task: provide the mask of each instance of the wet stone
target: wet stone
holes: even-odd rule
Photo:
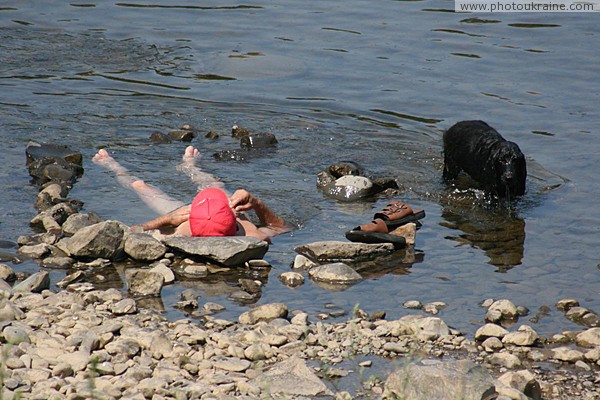
[[[574,299],[561,299],[563,300],[559,300],[556,304],[556,308],[561,311],[565,311],[565,312],[574,307],[578,307],[580,305],[578,301]]]
[[[297,272],[292,272],[286,272],[279,275],[279,280],[285,285],[292,288],[297,287],[303,284],[304,282],[304,276]]]

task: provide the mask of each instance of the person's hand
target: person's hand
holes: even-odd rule
[[[184,222],[189,220],[189,216],[191,209],[191,205],[186,205],[175,210],[169,214],[168,213],[169,219],[169,223],[173,226],[178,226]]]
[[[237,213],[250,210],[254,208],[257,198],[244,189],[239,189],[233,193],[229,200],[229,204],[233,211]]]

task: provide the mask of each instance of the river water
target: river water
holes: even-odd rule
[[[258,304],[278,301],[314,315],[335,306],[350,312],[356,305],[368,312],[385,310],[391,319],[407,314],[401,303],[412,299],[448,302],[440,315],[453,326],[471,333],[485,315],[478,303],[487,298],[507,298],[536,312],[545,305],[552,311],[536,323],[521,319],[543,334],[578,328],[552,307],[559,298],[577,298],[584,306],[600,311],[600,277],[598,249],[600,228],[598,167],[600,112],[600,27],[595,13],[454,14],[452,1],[345,1],[293,2],[252,0],[244,2],[162,0],[123,2],[7,1],[0,5],[0,137],[4,146],[0,180],[0,240],[16,241],[17,236],[29,233],[36,192],[25,167],[25,147],[29,139],[67,144],[83,153],[85,173],[69,194],[105,218],[133,224],[156,216],[132,194],[118,185],[111,174],[90,162],[95,151],[104,147],[136,175],[181,200],[190,201],[196,188],[175,169],[186,143],[155,145],[148,140],[152,131],[167,132],[189,122],[203,133],[212,130],[222,133],[216,141],[199,136],[191,143],[202,151],[201,167],[222,179],[230,190],[243,187],[263,198],[272,208],[300,227],[296,231],[276,238],[266,258],[273,264]],[[278,275],[290,269],[295,246],[319,240],[344,240],[344,231],[370,220],[372,213],[387,203],[383,196],[355,203],[344,203],[325,197],[315,186],[317,172],[339,160],[354,160],[374,175],[395,177],[402,187],[401,199],[427,212],[412,254],[401,254],[391,261],[361,269],[365,281],[341,291],[308,282],[293,290],[279,283]],[[476,191],[446,186],[442,181],[442,132],[460,120],[483,119],[519,145],[529,161],[528,194],[511,206],[491,204]],[[228,299],[238,277],[218,282],[179,282],[164,289],[162,301],[169,318],[183,316],[172,306],[184,288],[198,288],[204,301],[214,301],[227,306],[221,316],[234,318],[249,306]],[[276,150],[254,154],[244,161],[215,161],[213,152],[240,148],[228,132],[235,123],[257,132],[273,132],[280,141]],[[30,273],[40,269],[35,262],[28,261],[13,267]],[[64,276],[67,271],[52,271],[53,283]]]

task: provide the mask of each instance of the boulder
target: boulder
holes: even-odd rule
[[[239,323],[244,324],[252,325],[260,321],[269,321],[278,318],[286,318],[288,313],[288,309],[286,305],[281,303],[272,303],[268,304],[265,304],[254,308],[243,313],[239,317]]]
[[[518,371],[508,371],[497,379],[504,385],[515,389],[524,394],[529,398],[535,400],[540,400],[542,397],[541,388],[534,375],[530,372],[526,370],[522,370]]]
[[[536,332],[530,326],[523,325],[515,332],[511,332],[505,335],[501,341],[505,344],[511,344],[519,346],[531,346],[538,340],[538,336]]]
[[[292,288],[297,287],[303,284],[304,282],[304,276],[298,272],[290,271],[291,272],[286,272],[279,275],[279,280],[285,285]]]
[[[17,284],[13,288],[13,292],[17,293],[20,292],[27,292],[40,293],[42,290],[49,289],[50,285],[50,277],[47,271],[41,271],[32,275],[23,281]]]
[[[327,387],[306,364],[305,361],[295,355],[285,360],[277,363],[268,370],[249,382],[260,387],[265,395],[270,398],[314,398],[318,396],[333,396]]]
[[[439,400],[452,400],[456,399],[467,400],[482,400],[490,398],[495,392],[494,380],[484,368],[468,360],[447,361],[424,360],[420,362],[401,367],[389,375],[385,383],[383,397],[384,399]]]
[[[358,282],[362,280],[362,276],[349,266],[346,264],[339,262],[337,263],[333,263],[316,266],[307,271],[311,278],[317,281],[333,283],[350,284]]]
[[[167,249],[165,245],[150,235],[142,233],[134,233],[127,236],[124,243],[124,249],[125,253],[135,260],[152,261],[159,259],[165,254]]]
[[[374,258],[394,252],[394,245],[390,243],[369,244],[338,241],[321,241],[296,247],[294,251],[316,261],[357,261]]]
[[[475,334],[475,338],[478,340],[485,340],[486,338],[493,337],[502,338],[509,333],[507,330],[500,326],[495,324],[488,323],[478,329]]]
[[[50,252],[50,245],[45,243],[41,243],[36,245],[26,245],[21,247],[16,251],[21,255],[35,259],[41,258],[45,255]]]
[[[158,131],[153,131],[149,137],[153,144],[169,144],[173,141],[172,140],[169,136],[163,133]]]
[[[70,238],[66,244],[66,249],[71,256],[87,258],[99,258],[114,259],[121,255],[124,232],[127,227],[120,222],[109,220],[85,227],[79,230]]]
[[[16,276],[13,269],[9,266],[5,264],[0,264],[0,279],[1,279],[7,282],[11,282],[15,280]]]
[[[252,237],[180,237],[172,236],[163,238],[163,241],[168,247],[189,254],[209,259],[227,266],[235,266],[242,265],[249,260],[262,258],[268,249],[268,243]]]
[[[497,321],[496,317],[491,317],[493,315],[500,315],[500,320],[510,320],[514,319],[518,317],[518,312],[516,307],[511,301],[504,299],[496,301],[490,306],[486,315],[486,320],[493,322]]]
[[[173,140],[185,142],[191,142],[192,140],[195,136],[195,132],[191,129],[183,129],[179,130],[171,131],[168,133],[168,137]]]
[[[436,317],[424,317],[421,315],[407,315],[399,319],[400,324],[406,326],[419,340],[426,341],[431,341],[443,336],[447,336],[450,332],[449,328],[444,321]]]

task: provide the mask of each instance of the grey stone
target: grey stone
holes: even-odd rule
[[[124,247],[125,252],[132,258],[136,260],[149,261],[153,261],[163,257],[167,249],[165,245],[150,235],[142,233],[133,233],[128,235],[125,240]]]
[[[553,357],[554,359],[567,362],[575,362],[583,359],[583,353],[577,350],[572,349],[568,347],[560,347],[552,349]]]
[[[374,258],[388,254],[394,251],[394,246],[390,243],[373,244],[357,243],[338,241],[321,241],[296,247],[295,251],[313,260],[326,262],[329,261],[356,261]]]
[[[308,270],[316,265],[316,263],[315,263],[306,257],[300,254],[297,254],[294,260],[293,267],[295,269]]]
[[[561,311],[567,311],[571,308],[573,307],[577,307],[580,305],[578,301],[574,299],[561,299],[563,300],[559,300],[556,304],[556,308]]]
[[[287,305],[280,303],[271,303],[269,304],[265,304],[254,308],[243,313],[239,317],[239,322],[242,324],[247,324],[251,325],[256,323],[260,321],[269,321],[278,318],[286,318],[288,313]]]
[[[389,232],[390,234],[399,236],[404,237],[407,245],[415,245],[416,230],[416,226],[417,227],[415,223],[407,223]]]
[[[116,303],[111,306],[111,311],[116,315],[120,315],[133,314],[137,312],[137,307],[134,299],[124,299]]]
[[[403,306],[404,308],[413,309],[421,309],[423,306],[421,302],[417,300],[411,300],[403,302]]]
[[[77,257],[101,258],[112,259],[118,256],[122,247],[125,225],[117,221],[106,221],[82,228],[71,237],[67,243],[67,248],[70,255]]]
[[[435,317],[424,317],[420,315],[408,315],[400,318],[399,322],[407,327],[419,340],[428,341],[434,340],[442,336],[447,336],[450,332],[448,327],[442,319]]]
[[[134,271],[127,271],[126,275],[130,293],[135,296],[159,296],[164,285],[164,278],[162,274],[146,270],[138,270]]]
[[[8,343],[11,345],[17,345],[20,343],[31,343],[30,338],[26,330],[18,327],[10,326],[6,326],[2,332],[6,343]]]
[[[57,256],[59,257],[47,257],[41,261],[41,266],[48,268],[71,268],[75,262],[74,258],[68,257]]]
[[[332,394],[322,381],[309,369],[304,361],[295,355],[274,365],[267,371],[250,381],[250,383],[260,387],[264,394],[270,397],[280,396],[289,397],[308,396],[306,397],[327,396],[331,396]]]
[[[475,338],[478,340],[484,340],[489,337],[496,337],[501,339],[509,332],[499,325],[488,323],[478,329],[475,334]]]
[[[13,269],[9,266],[5,264],[0,264],[0,279],[1,279],[7,282],[11,282],[15,280],[16,276]]]
[[[597,328],[592,328],[584,331],[578,334],[575,338],[577,344],[583,347],[600,347],[600,327],[595,327]]]
[[[63,233],[67,236],[71,236],[81,229],[85,227],[93,225],[102,221],[102,220],[94,211],[89,213],[78,213],[68,216],[62,226]]]
[[[501,353],[495,353],[489,356],[488,361],[492,364],[499,365],[509,369],[512,369],[520,366],[521,362],[519,358],[515,355],[507,352],[503,352]]]
[[[49,289],[50,285],[50,277],[47,271],[41,271],[32,275],[23,281],[19,283],[13,287],[13,292],[17,293],[20,292],[27,292],[40,293],[42,290]]]
[[[521,370],[519,371],[510,371],[497,378],[501,383],[509,387],[516,389],[530,398],[534,400],[539,400],[542,398],[542,394],[540,385],[537,381],[532,373],[526,370]]]
[[[519,346],[531,346],[538,340],[538,336],[536,332],[531,328],[527,326],[521,326],[518,331],[514,332],[510,332],[503,337],[502,342],[506,344],[511,344]]]
[[[227,358],[223,357],[216,359],[213,363],[214,367],[225,370],[231,372],[242,372],[246,370],[250,367],[251,363],[247,360],[243,360],[235,357]]]
[[[154,267],[150,269],[151,272],[155,272],[161,274],[164,278],[164,283],[166,284],[170,284],[174,282],[175,280],[175,275],[172,269],[165,265],[165,264],[160,263]]]
[[[383,399],[440,400],[452,400],[456,399],[467,400],[480,400],[490,398],[495,392],[494,380],[486,370],[468,360],[443,362],[430,360],[425,360],[418,363],[412,363],[391,373],[385,382]]]
[[[242,265],[249,260],[262,258],[268,249],[268,243],[252,237],[177,237],[173,236],[164,238],[163,241],[169,247],[189,254],[207,258],[227,266],[235,266]]]
[[[16,251],[20,254],[24,256],[36,259],[42,258],[45,255],[50,252],[50,246],[46,243],[42,243],[35,245],[28,245],[22,246]]]
[[[64,288],[71,284],[75,283],[82,282],[86,279],[86,274],[82,271],[78,271],[66,276],[60,281],[56,283],[57,287]]]
[[[503,348],[503,346],[502,342],[499,338],[495,337],[489,337],[483,341],[482,345],[487,352],[494,352],[499,350]]]
[[[303,284],[304,282],[304,276],[301,274],[297,272],[289,271],[290,272],[285,272],[279,275],[279,280],[285,285],[292,288],[297,287]]]
[[[518,312],[516,306],[510,301],[506,299],[502,299],[494,302],[490,307],[488,311],[499,311],[502,316],[502,319],[514,319],[518,317]]]
[[[362,276],[349,266],[346,264],[340,262],[336,263],[333,263],[315,266],[308,271],[311,278],[317,281],[327,282],[331,283],[350,284],[358,282],[362,280]]]
[[[372,194],[374,190],[373,183],[369,178],[351,175],[345,175],[335,180],[333,183],[326,184],[322,188],[323,192],[329,196],[342,201],[354,201]]]

